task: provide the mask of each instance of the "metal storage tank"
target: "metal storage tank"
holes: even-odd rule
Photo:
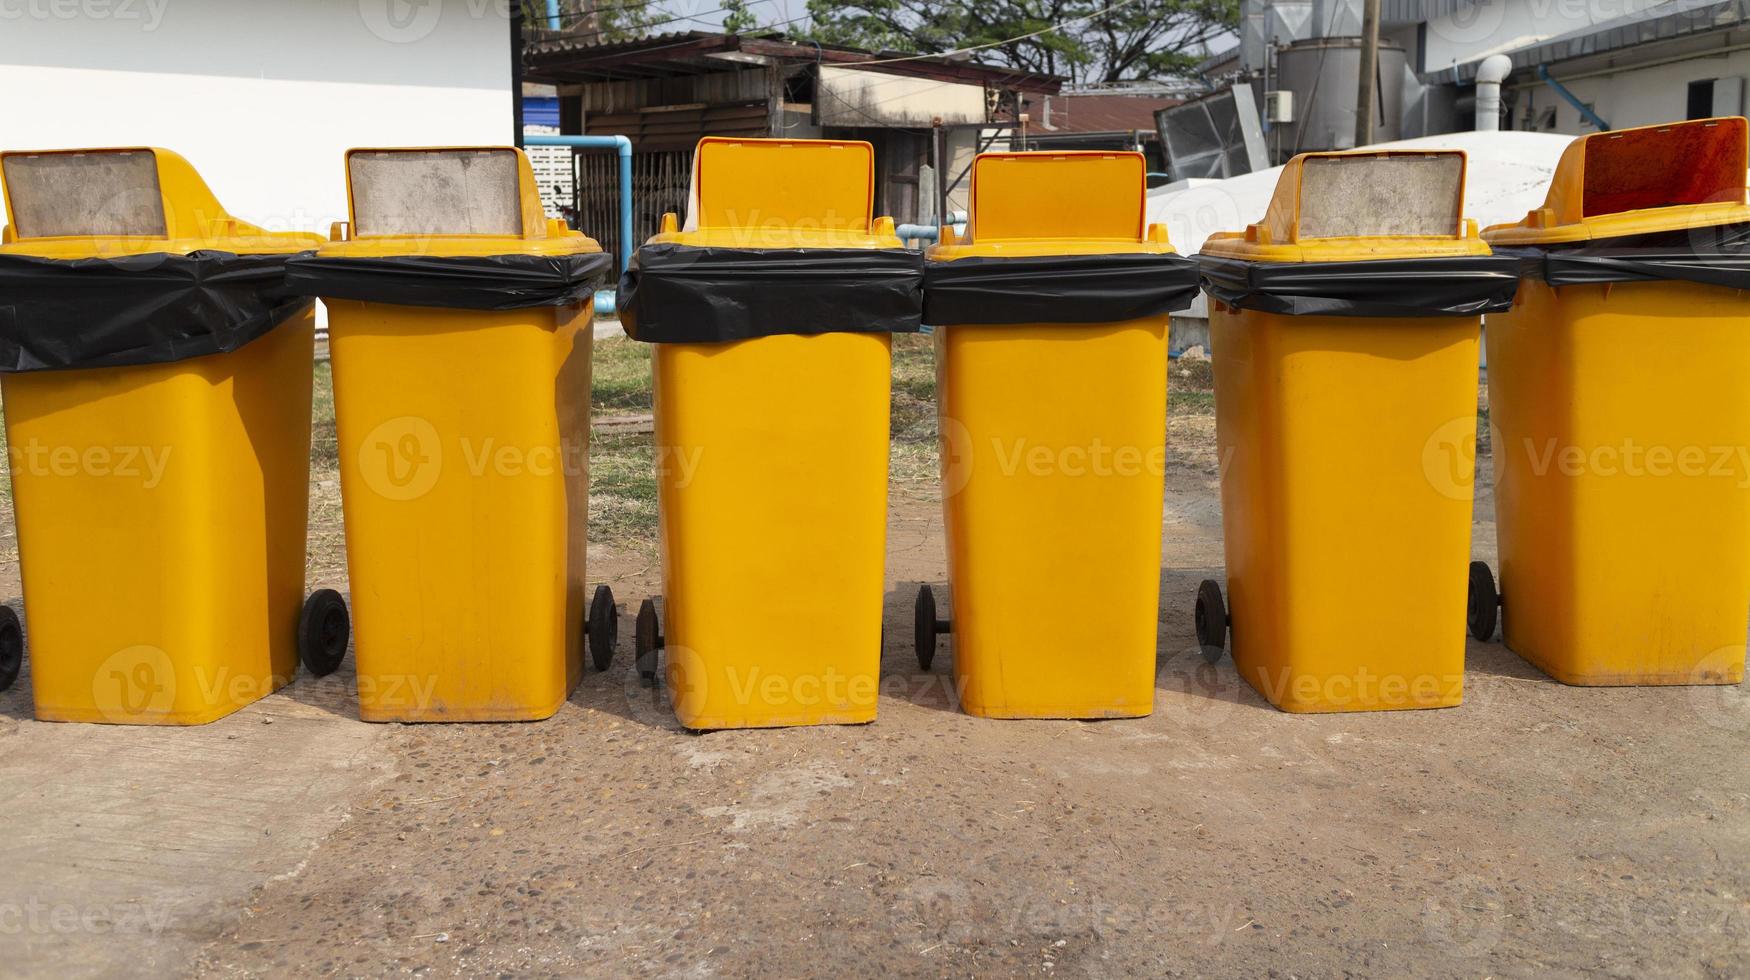
[[[1361,40],[1353,37],[1307,39],[1276,50],[1277,77],[1271,80],[1274,89],[1294,92],[1294,122],[1273,124],[1269,140],[1275,163],[1281,163],[1300,152],[1353,149]],[[1404,48],[1382,40],[1379,45],[1374,99],[1377,115],[1374,128],[1375,143],[1399,139],[1406,58]]]

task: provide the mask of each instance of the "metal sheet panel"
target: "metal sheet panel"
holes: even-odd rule
[[[829,127],[928,127],[936,117],[948,124],[981,123],[986,121],[986,99],[984,86],[941,82],[928,79],[850,68],[821,65],[814,98],[820,126]]]
[[[1174,180],[1197,178],[1225,178],[1264,169],[1269,165],[1255,99],[1251,87],[1243,84],[1183,105],[1162,110],[1155,114],[1157,129],[1167,153],[1170,172]]]
[[[519,161],[515,150],[455,150],[355,151],[347,157],[356,233],[363,235],[430,235],[467,234],[519,236],[522,232]]]
[[[164,236],[167,231],[155,156],[150,150],[100,152],[17,154],[4,158],[4,174],[16,233],[22,238],[72,236]]]

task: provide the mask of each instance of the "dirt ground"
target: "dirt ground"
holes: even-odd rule
[[[357,722],[351,671],[298,683],[215,724],[190,731],[45,724],[31,720],[28,676],[0,701],[0,976],[164,974],[798,976],[1750,976],[1750,688],[1574,689],[1550,681],[1497,643],[1470,643],[1464,707],[1446,711],[1300,716],[1278,713],[1238,679],[1230,661],[1205,667],[1192,639],[1192,592],[1223,565],[1211,405],[1195,383],[1178,385],[1164,513],[1156,711],[1146,719],[1094,722],[994,722],[957,712],[945,656],[920,673],[908,640],[914,588],[946,576],[936,489],[900,465],[923,436],[895,449],[881,715],[871,726],[687,733],[632,670],[630,615],[660,581],[633,489],[604,543],[592,543],[592,579],[609,582],[623,605],[620,649],[608,673],[590,673],[556,717],[535,725],[375,726]],[[319,428],[312,579],[344,588],[338,521]],[[1486,484],[1479,485],[1474,551],[1492,558],[1494,532]],[[0,570],[0,597],[18,603],[16,552]]]

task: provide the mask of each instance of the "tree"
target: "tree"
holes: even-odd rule
[[[655,0],[559,0],[560,34],[568,38],[586,43],[613,43],[637,39],[648,35],[662,11],[654,10]],[[540,0],[522,0],[526,23],[545,27],[548,21],[545,3]]]
[[[747,8],[749,0],[722,0],[722,9],[725,15],[722,21],[722,28],[725,33],[734,34],[744,33],[756,27],[758,22],[757,16]]]
[[[930,54],[986,45],[973,57],[1034,72],[1068,76],[1072,82],[1104,82],[1165,78],[1184,74],[1202,57],[1206,44],[1238,29],[1238,0],[895,0],[808,0],[813,25],[807,36],[820,42],[883,51]]]

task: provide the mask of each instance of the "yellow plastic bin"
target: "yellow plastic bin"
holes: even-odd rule
[[[1158,629],[1160,534],[1164,480],[1169,314],[1190,304],[1197,294],[1196,263],[1173,252],[1164,226],[1145,224],[1145,159],[1137,153],[984,153],[973,162],[968,236],[930,249],[925,284],[925,320],[935,326],[937,389],[952,620],[939,617],[932,588],[920,588],[914,612],[919,667],[930,670],[939,632],[952,629],[954,675],[963,710],[976,716],[1009,718],[1142,716],[1152,711]]]
[[[686,229],[668,214],[661,232],[640,249],[620,291],[622,318],[631,337],[653,344],[663,601],[645,600],[636,623],[640,670],[653,677],[660,648],[665,683],[678,720],[691,729],[713,729],[869,722],[876,716],[883,605],[892,331],[917,328],[921,311],[921,254],[902,249],[890,219],[873,217],[873,147],[863,142],[707,138],[698,143]]]
[[[1750,476],[1743,447],[1750,446],[1750,296],[1750,243],[1746,239],[1746,120],[1725,118],[1596,134],[1575,141],[1561,158],[1544,205],[1518,224],[1489,227],[1483,236],[1500,250],[1524,254],[1527,277],[1511,310],[1486,318],[1500,586],[1506,645],[1561,682],[1579,685],[1738,684],[1744,675],[1750,589]],[[1469,626],[1480,640],[1495,633],[1497,591],[1488,565],[1475,563]]]
[[[187,160],[167,150],[142,147],[0,154],[9,223],[0,246],[0,364],[27,618],[31,628],[33,694],[39,720],[192,726],[221,718],[290,682],[301,656],[319,674],[337,667],[348,643],[346,606],[332,589],[304,598],[313,358],[312,303],[284,288],[286,257],[319,243],[317,235],[270,233],[228,215]],[[0,671],[15,675],[16,619],[7,611],[0,634]]]
[[[435,722],[539,720],[554,714],[580,680],[586,641],[586,550],[593,285],[612,263],[594,241],[544,216],[529,162],[511,147],[352,149],[346,156],[350,218],[317,253],[292,263],[290,283],[322,298],[328,310],[348,559],[357,627],[356,659],[361,717],[367,721]],[[610,591],[600,585],[587,612],[588,645],[597,669],[606,669],[613,652],[616,613]]]
[[[1230,616],[1235,667],[1271,704],[1295,712],[1443,707],[1461,703],[1465,637],[1452,625],[1466,602],[1464,578],[1455,567],[1469,556],[1477,402],[1479,314],[1509,303],[1515,283],[1513,260],[1493,257],[1462,212],[1465,156],[1457,152],[1367,152],[1303,154],[1287,164],[1263,222],[1209,240],[1201,256],[1211,318],[1228,598],[1214,581],[1204,581],[1197,598],[1197,631],[1206,656],[1219,659]]]

